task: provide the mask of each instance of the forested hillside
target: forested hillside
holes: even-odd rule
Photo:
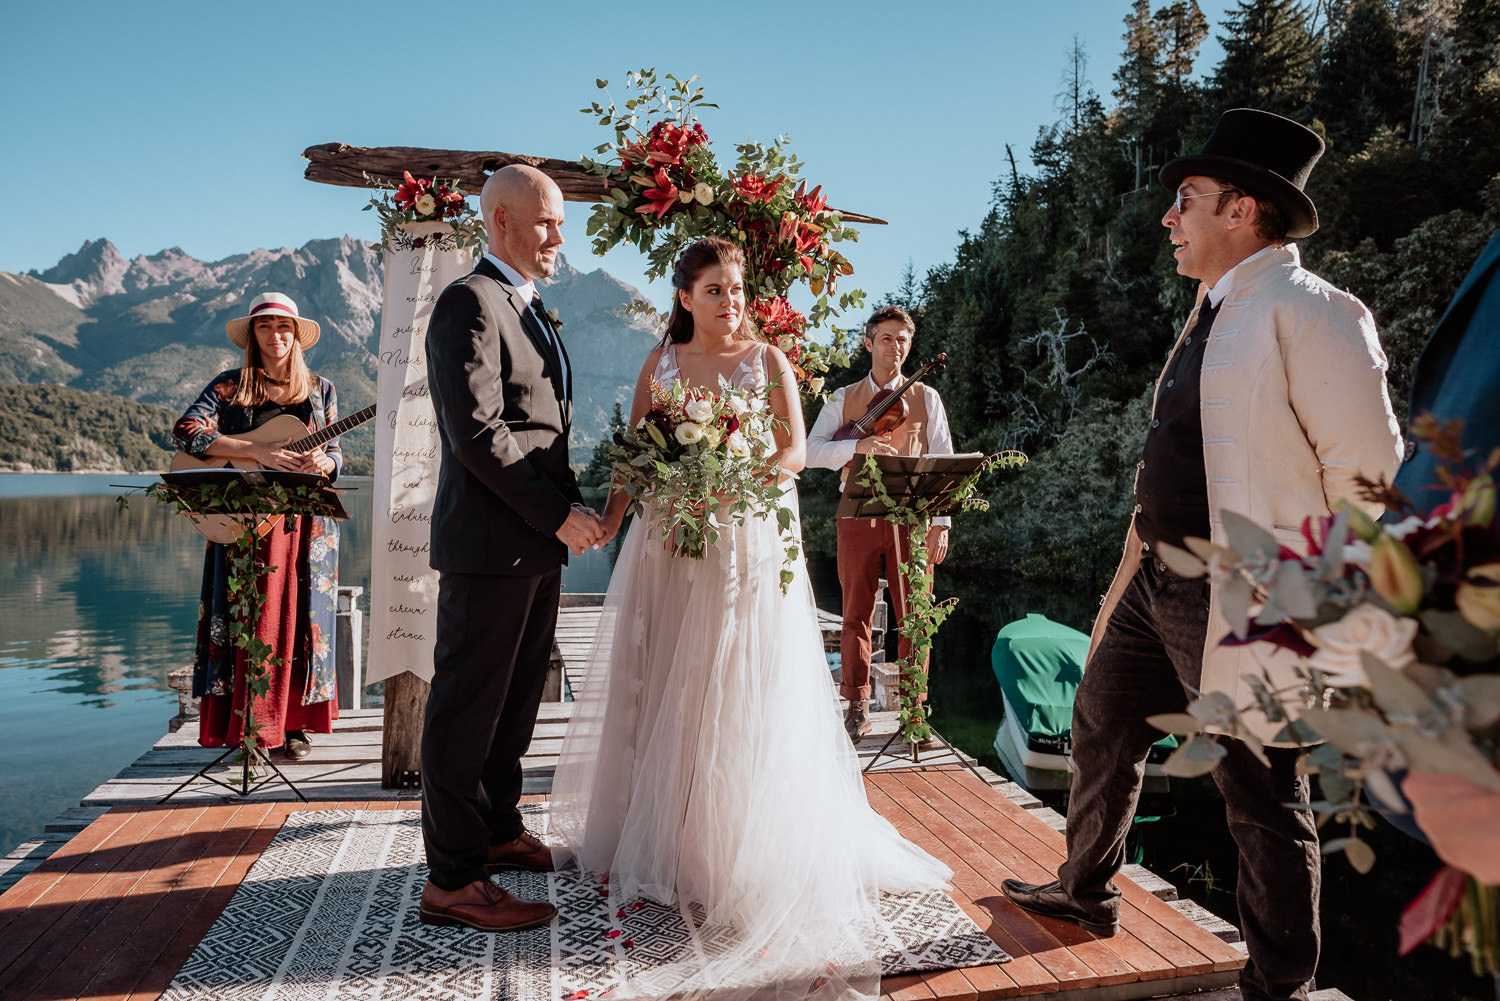
[[[1307,185],[1322,220],[1318,234],[1299,242],[1306,266],[1363,299],[1375,312],[1390,363],[1391,392],[1403,417],[1411,367],[1428,331],[1500,218],[1500,0],[1242,0],[1223,25],[1209,26],[1195,0],[1158,5],[1138,0],[1126,18],[1112,93],[1101,97],[1084,85],[1087,54],[1076,46],[1063,59],[1059,119],[1036,136],[1028,174],[1009,164],[995,181],[992,208],[960,241],[954,262],[910,279],[892,298],[917,316],[916,358],[946,350],[953,362],[939,382],[962,450],[1024,449],[1034,457],[1030,467],[988,485],[995,515],[961,517],[955,531],[954,563],[1009,569],[1022,577],[1102,588],[1116,562],[1131,505],[1131,476],[1144,433],[1151,386],[1195,294],[1195,283],[1176,275],[1161,217],[1170,203],[1156,171],[1178,153],[1197,152],[1223,110],[1249,106],[1291,116],[1325,135],[1329,148]],[[1219,65],[1195,75],[1195,57],[1212,29],[1225,52]]]
[[[165,469],[172,455],[170,430],[178,415],[162,407],[56,385],[33,384],[29,385],[0,385],[0,471],[127,472]]]

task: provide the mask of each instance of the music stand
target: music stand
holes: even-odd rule
[[[239,743],[227,745],[222,754],[201,768],[158,802],[164,804],[201,777],[243,797],[277,780],[286,785],[304,804],[308,799],[285,775],[257,741],[253,750],[245,745],[243,723],[250,713],[251,694],[247,682],[244,695],[245,704],[234,711],[242,713],[242,735]],[[323,504],[332,510],[320,510],[318,516],[347,519],[348,515],[339,500],[338,494],[321,475],[266,469],[242,470],[230,467],[160,473],[161,480],[171,486],[189,488],[238,480],[252,487],[276,484],[314,488]],[[242,769],[238,784],[231,784],[208,772],[237,751],[242,753]],[[212,515],[226,515],[241,521],[241,535],[254,533],[259,519],[267,513],[247,507],[237,511],[213,510]],[[252,761],[268,766],[275,775],[252,780]]]
[[[917,456],[877,455],[873,457],[881,471],[881,486],[897,508],[918,511],[925,519],[955,513],[962,509],[955,495],[972,476],[982,469],[989,458],[980,452],[957,455],[933,455]],[[886,518],[895,510],[856,474],[849,476],[835,516],[841,518]],[[983,782],[988,783],[973,764],[936,729],[931,729],[931,734],[951,756]],[[887,755],[897,760],[904,760],[904,755],[889,750],[902,731],[899,726],[862,771],[869,772]],[[912,742],[910,763],[921,764],[921,752],[917,743]]]

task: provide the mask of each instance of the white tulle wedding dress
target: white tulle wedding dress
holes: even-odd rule
[[[779,586],[784,551],[774,521],[758,518],[727,528],[703,560],[672,557],[644,516],[629,529],[615,567],[583,690],[575,705],[552,787],[552,827],[568,848],[562,855],[609,877],[612,901],[646,899],[677,906],[692,936],[691,958],[647,969],[611,997],[854,998],[878,994],[878,893],[941,888],[952,874],[947,867],[904,839],[867,802],[856,755],[840,723],[803,560],[786,595]],[[765,386],[764,350],[756,347],[733,375],[741,387]],[[657,380],[669,385],[678,372],[670,346],[657,369]]]

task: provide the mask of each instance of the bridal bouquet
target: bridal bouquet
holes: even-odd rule
[[[1360,836],[1378,811],[1407,812],[1447,866],[1408,908],[1400,923],[1403,954],[1425,940],[1470,955],[1476,973],[1500,974],[1500,857],[1493,833],[1500,828],[1500,524],[1496,516],[1496,472],[1500,450],[1469,470],[1457,427],[1423,415],[1412,428],[1449,466],[1438,474],[1449,501],[1424,513],[1392,486],[1364,482],[1366,495],[1405,518],[1394,524],[1375,523],[1355,508],[1303,524],[1306,557],[1281,546],[1271,533],[1232,512],[1223,512],[1226,546],[1188,539],[1190,553],[1163,546],[1162,559],[1183,576],[1211,573],[1233,633],[1224,644],[1271,643],[1301,656],[1298,684],[1278,691],[1265,678],[1248,678],[1267,718],[1287,723],[1279,738],[1308,746],[1302,769],[1318,775],[1323,797],[1310,805],[1323,821],[1346,827],[1346,835],[1322,841],[1325,854],[1342,850],[1357,871],[1369,871],[1375,853]],[[1207,723],[1233,734],[1242,708],[1222,692],[1208,692],[1184,713],[1152,718],[1156,726],[1190,737],[1168,763],[1168,772],[1189,775],[1211,769],[1223,752],[1198,731]]]
[[[792,576],[789,566],[800,550],[790,530],[792,510],[781,501],[787,491],[779,484],[774,431],[778,421],[768,402],[769,389],[749,393],[721,378],[718,393],[684,386],[679,380],[668,388],[652,381],[650,410],[638,422],[617,432],[608,448],[613,484],[632,498],[628,512],[641,511],[646,501],[652,504],[653,524],[675,556],[702,559],[728,523],[743,524],[748,513],[773,515],[786,543],[781,580],[784,591]]]

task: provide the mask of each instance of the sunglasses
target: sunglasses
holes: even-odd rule
[[[1180,190],[1176,192],[1174,197],[1173,206],[1180,215],[1184,209],[1184,202],[1194,198],[1206,197],[1214,195],[1221,195],[1226,193],[1241,194],[1236,189],[1224,189],[1223,190],[1196,194],[1185,194]]]

